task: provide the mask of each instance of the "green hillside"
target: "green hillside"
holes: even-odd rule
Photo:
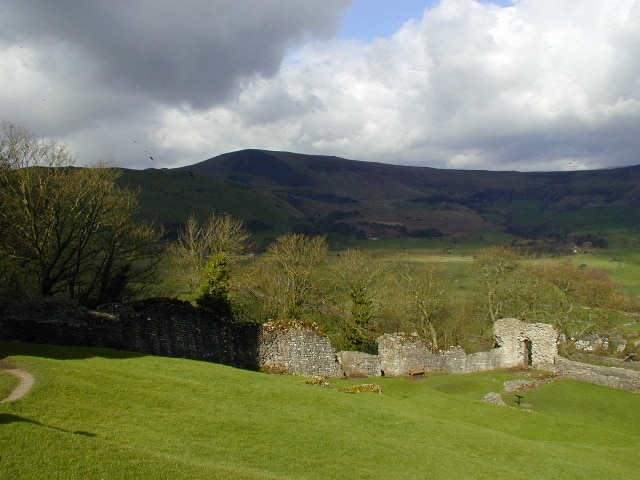
[[[640,465],[636,450],[640,435],[634,426],[640,413],[640,395],[568,380],[553,381],[536,391],[523,393],[528,408],[515,404],[515,395],[504,396],[512,409],[482,402],[485,393],[501,390],[503,381],[522,377],[525,373],[500,371],[469,375],[433,375],[425,379],[385,378],[367,379],[381,385],[383,394],[348,394],[334,389],[362,381],[333,380],[333,390],[309,385],[300,377],[270,375],[201,362],[139,355],[107,350],[32,345],[13,342],[0,342],[2,360],[22,367],[36,375],[37,383],[31,393],[17,402],[0,404],[0,478],[15,479],[262,479],[349,478],[390,479],[510,478],[549,479],[636,478]],[[0,397],[11,387],[0,380]]]
[[[139,190],[140,214],[143,219],[154,221],[163,225],[171,232],[184,225],[187,218],[191,215],[202,221],[212,213],[229,213],[244,220],[257,233],[263,230],[270,230],[276,233],[287,231],[296,218],[301,218],[303,214],[268,191],[255,189],[226,180],[191,174],[187,171],[164,169],[150,169],[146,170],[124,170],[120,183]]]
[[[136,171],[125,170],[122,182],[141,188],[142,213],[145,218],[155,218],[171,228],[181,225],[190,213],[202,218],[213,211],[230,213],[245,220],[254,231],[274,237],[283,232],[293,230],[311,234],[327,233],[335,235],[431,238],[435,237],[458,238],[500,231],[522,238],[593,234],[611,230],[636,231],[640,226],[640,166],[604,170],[561,172],[501,172],[452,170],[404,166],[349,160],[342,158],[256,150],[244,150],[225,154],[184,168]]]

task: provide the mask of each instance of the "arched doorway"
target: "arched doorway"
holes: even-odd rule
[[[526,339],[522,340],[523,356],[523,362],[525,366],[532,366],[532,356],[533,358],[532,349],[532,341],[527,338]]]

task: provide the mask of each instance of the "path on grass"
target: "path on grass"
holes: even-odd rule
[[[17,400],[25,396],[31,389],[35,383],[35,378],[28,372],[14,365],[0,361],[0,369],[17,377],[20,381],[16,388],[6,397],[0,400],[0,403],[3,403]]]

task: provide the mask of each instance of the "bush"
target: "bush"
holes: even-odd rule
[[[227,255],[222,253],[216,253],[206,265],[203,273],[205,278],[204,282],[196,299],[197,306],[209,309],[221,316],[230,317],[232,313],[232,307],[229,298],[229,280],[230,276],[229,269],[229,260]]]

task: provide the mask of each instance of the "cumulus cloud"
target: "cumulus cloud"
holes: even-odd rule
[[[422,18],[408,21],[390,38],[379,37],[370,42],[336,39],[335,35],[348,1],[316,2],[282,1],[260,2],[211,0],[178,8],[174,2],[129,2],[127,8],[106,3],[80,7],[63,1],[58,11],[49,11],[45,2],[25,1],[3,13],[16,19],[13,31],[3,32],[0,65],[11,74],[0,80],[0,99],[16,116],[11,121],[45,126],[46,132],[60,133],[83,152],[111,148],[118,161],[134,166],[147,157],[124,146],[121,135],[143,138],[166,166],[184,165],[241,148],[261,148],[343,156],[356,159],[452,168],[547,170],[604,167],[638,163],[640,104],[640,0],[581,2],[546,0],[520,0],[507,6],[466,0],[442,0],[426,10]],[[33,116],[50,98],[53,105]]]
[[[180,145],[179,133],[197,118],[201,128],[212,120],[212,137],[192,153],[213,153],[247,147],[269,148],[338,155],[358,159],[455,168],[543,170],[593,168],[638,163],[637,125],[640,120],[640,54],[634,46],[640,44],[640,8],[638,2],[601,1],[578,7],[572,2],[522,0],[509,7],[459,0],[443,0],[420,20],[406,23],[391,39],[378,38],[371,43],[336,41],[309,44],[292,54],[274,78],[247,81],[236,98],[205,113],[171,111],[161,133],[167,147]],[[225,125],[214,124],[218,118],[226,118]]]

